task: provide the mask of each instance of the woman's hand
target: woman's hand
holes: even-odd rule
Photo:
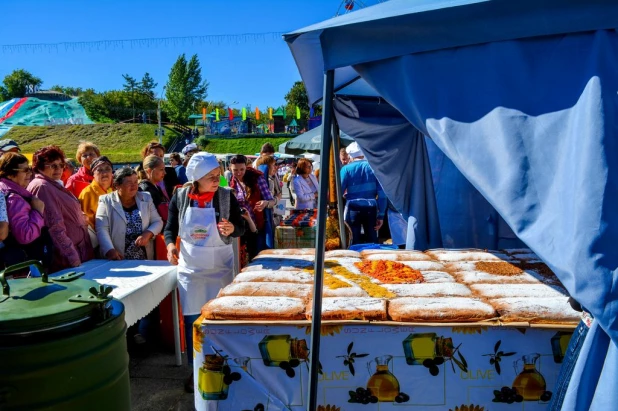
[[[177,249],[175,245],[173,244],[169,244],[167,248],[167,258],[171,265],[178,265],[179,254]]]
[[[44,202],[37,197],[36,196],[32,196],[30,203],[31,207],[37,211],[42,215],[44,214],[45,205]]]
[[[231,235],[234,231],[234,225],[227,220],[223,218],[222,218],[220,223],[217,224],[219,231],[222,235],[227,236]]]
[[[106,254],[106,258],[109,260],[121,260],[123,259],[119,252],[115,249],[110,249]]]
[[[135,245],[139,247],[143,247],[147,245],[149,241],[153,238],[154,234],[151,232],[147,230],[146,230],[135,240]]]
[[[255,211],[260,212],[261,212],[268,206],[269,202],[265,200],[262,200],[257,202],[254,208]]]

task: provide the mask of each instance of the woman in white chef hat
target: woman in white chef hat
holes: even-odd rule
[[[232,237],[238,237],[244,234],[245,224],[239,204],[230,189],[219,187],[221,173],[218,161],[214,155],[206,152],[198,152],[192,156],[186,167],[186,173],[189,183],[174,194],[169,205],[168,220],[164,231],[168,259],[171,264],[178,265],[177,274],[180,295],[185,325],[185,336],[190,365],[193,357],[192,324],[199,316],[202,306],[211,299],[215,298],[220,290],[233,281],[233,260]],[[193,376],[185,384],[185,390],[193,391]],[[180,236],[180,251],[176,246],[176,238]]]

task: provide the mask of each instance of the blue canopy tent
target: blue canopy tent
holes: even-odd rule
[[[418,1],[392,0],[285,35],[306,85],[311,104],[323,98],[325,140],[329,140],[330,110],[334,110],[340,127],[360,143],[373,167],[379,166],[380,155],[402,148],[402,157],[414,152],[410,134],[400,139],[375,135],[371,145],[366,138],[357,139],[355,124],[363,120],[357,98],[331,100],[334,93],[359,82],[368,96],[383,98],[423,135],[428,136],[477,190],[494,206],[514,233],[550,266],[573,296],[595,317],[570,383],[564,405],[565,410],[612,409],[618,401],[618,317],[618,254],[612,249],[618,238],[618,216],[613,207],[618,195],[618,114],[616,96],[618,88],[618,2],[607,0],[492,0]],[[403,188],[416,178],[396,168],[381,171],[385,178],[399,178]],[[316,257],[316,291],[322,293],[317,282],[323,260]],[[311,340],[319,351],[319,337]],[[408,196],[403,189],[394,196]],[[314,314],[320,301],[314,298]],[[393,198],[402,206],[404,200]]]

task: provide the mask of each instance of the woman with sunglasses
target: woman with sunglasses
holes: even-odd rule
[[[220,187],[221,170],[214,154],[199,152],[192,156],[187,166],[186,173],[190,183],[175,192],[170,203],[168,218],[164,233],[167,246],[169,263],[178,265],[177,274],[180,295],[186,330],[187,347],[192,347],[192,324],[198,318],[202,306],[208,301],[216,297],[220,290],[233,281],[233,268],[234,254],[232,246],[232,238],[241,236],[244,232],[245,226],[240,207],[230,189]],[[185,382],[185,390],[193,392],[193,376]],[[192,363],[192,349],[188,349],[189,363]],[[180,236],[180,252],[176,246],[177,236]]]
[[[32,174],[32,169],[28,164],[28,159],[21,154],[10,152],[0,157],[0,190],[6,198],[7,211],[10,234],[4,243],[3,256],[3,261],[6,266],[25,261],[28,257],[22,252],[25,245],[34,243],[41,235],[45,225],[44,218],[45,204],[26,190]],[[15,248],[21,248],[21,252],[16,252]]]
[[[88,232],[88,225],[77,198],[68,190],[58,183],[60,179],[65,166],[65,154],[59,147],[51,145],[40,149],[33,154],[34,179],[28,185],[27,190],[42,200],[45,205],[44,219],[54,243],[54,251],[50,271],[51,273],[70,267],[76,267],[93,258],[93,250]]]
[[[65,186],[75,197],[79,197],[80,193],[84,189],[93,181],[94,177],[91,167],[94,160],[100,156],[100,150],[96,145],[90,142],[81,142],[78,146],[76,154],[76,159],[81,165],[81,166],[76,173],[71,175],[67,180]]]

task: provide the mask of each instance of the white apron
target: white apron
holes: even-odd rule
[[[201,208],[189,206],[180,225],[180,255],[177,272],[183,315],[192,315],[199,314],[203,305],[210,300],[216,297],[221,288],[229,284],[233,279],[233,247],[224,243],[221,239],[217,227],[215,209],[211,207]]]

